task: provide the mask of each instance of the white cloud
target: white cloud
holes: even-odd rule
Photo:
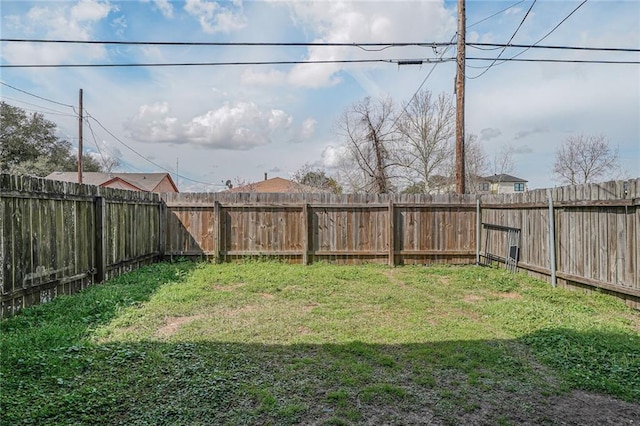
[[[347,149],[345,146],[338,146],[328,145],[323,151],[321,155],[321,161],[322,165],[328,169],[334,169],[339,166],[341,161],[344,157],[346,153]]]
[[[72,20],[80,22],[85,21],[97,21],[104,18],[113,10],[118,10],[106,2],[99,2],[95,0],[81,0],[71,8],[71,16]]]
[[[173,7],[171,3],[167,0],[155,0],[155,4],[161,12],[166,18],[172,18],[173,16]]]
[[[376,2],[373,8],[369,2],[293,2],[292,7],[292,20],[312,34],[316,35],[316,42],[350,43],[357,42],[405,42],[409,40],[426,41],[449,38],[455,30],[455,20],[451,12],[445,8],[443,2],[417,2],[409,7],[398,8],[394,2]],[[335,85],[341,82],[342,78],[336,74],[343,69],[339,64],[328,64],[323,66],[300,64],[291,69],[288,82],[297,86],[317,88]],[[324,47],[317,46],[309,48],[305,59],[309,61],[380,58],[380,52],[368,52],[349,47]],[[376,66],[369,64],[359,68],[371,68]],[[425,49],[419,48],[419,52],[425,53]]]
[[[254,102],[239,102],[235,104],[227,104],[221,107],[194,118],[185,126],[185,136],[191,141],[208,148],[217,149],[247,150],[258,146],[265,145],[271,142],[271,136],[277,131],[290,126],[292,118],[279,110],[262,111]]]
[[[150,105],[142,105],[139,109],[137,114],[126,123],[125,127],[130,133],[132,138],[138,140],[148,142],[179,142],[182,135],[182,130],[176,117],[169,116],[169,106],[167,102],[157,102]]]
[[[247,25],[247,21],[242,11],[242,1],[236,1],[231,4],[239,11],[235,11],[230,8],[221,6],[219,3],[205,0],[187,0],[184,7],[185,11],[198,20],[202,30],[206,33],[223,33],[241,29]]]
[[[285,112],[278,109],[262,110],[254,102],[246,102],[228,103],[217,109],[210,110],[183,123],[178,118],[171,115],[168,102],[157,102],[149,105],[142,105],[138,110],[137,114],[126,122],[125,127],[133,139],[145,142],[155,142],[181,144],[190,144],[212,149],[246,150],[259,146],[268,144],[274,136],[286,131],[292,126],[293,118]]]
[[[314,135],[317,123],[317,120],[316,120],[312,118],[307,118],[307,119],[303,121],[301,131],[301,137],[304,139],[309,139]]]
[[[111,12],[115,12],[119,9],[107,2],[100,2],[93,0],[83,0],[70,7],[64,4],[53,7],[47,6],[35,6],[29,9],[23,18],[13,15],[9,21],[14,30],[21,31],[36,37],[76,40],[90,40],[94,31],[94,26],[101,20],[105,19]],[[2,57],[8,62],[14,64],[20,63],[29,64],[59,64],[67,62],[85,62],[92,59],[101,59],[107,55],[104,46],[94,45],[85,46],[66,44],[7,43],[2,50]]]

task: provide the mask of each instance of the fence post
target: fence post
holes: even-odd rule
[[[164,260],[165,253],[166,249],[166,239],[167,217],[167,207],[165,202],[161,197],[159,204],[159,225],[158,249],[160,261]]]
[[[549,209],[549,248],[551,279],[551,285],[555,288],[557,284],[556,275],[556,258],[555,229],[555,219],[553,203],[553,199],[551,190],[548,190],[547,193],[548,197]]]
[[[476,265],[480,265],[480,257],[481,237],[481,213],[480,198],[478,197],[476,201]]]
[[[390,197],[389,204],[389,251],[388,266],[395,266],[395,231],[394,227],[395,223],[394,205],[393,198]]]
[[[220,264],[221,260],[221,222],[222,218],[221,209],[221,204],[217,199],[214,203],[214,224],[215,222],[214,230],[215,262]]]
[[[105,234],[106,226],[106,203],[103,196],[97,196],[95,199],[95,245],[94,243],[95,250],[96,268],[95,283],[99,283],[105,281],[106,275],[107,260],[106,259],[107,251]]]
[[[309,225],[309,220],[308,203],[305,202],[303,205],[302,214],[302,249],[303,249],[302,260],[303,265],[308,265],[309,259],[308,261],[309,249],[309,236],[310,232]]]

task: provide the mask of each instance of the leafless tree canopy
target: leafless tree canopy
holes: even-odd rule
[[[573,185],[578,184],[590,183],[613,175],[620,168],[617,149],[612,146],[604,135],[580,135],[569,136],[556,153],[556,159],[553,168],[555,179],[560,182]]]
[[[494,175],[511,174],[515,171],[515,166],[513,157],[514,153],[514,148],[510,145],[504,145],[492,160],[491,171]]]
[[[363,188],[369,192],[386,193],[391,191],[390,173],[392,168],[397,164],[391,157],[394,152],[390,146],[394,141],[394,112],[393,103],[390,98],[385,98],[373,100],[369,97],[357,102],[347,109],[337,124],[339,135],[345,138],[349,160],[353,161],[364,177]]]
[[[446,163],[454,154],[453,138],[455,134],[455,109],[451,97],[442,93],[435,100],[429,90],[423,90],[416,95],[405,107],[397,122],[397,130],[401,139],[398,147],[400,162],[406,173],[405,177],[411,184],[424,186],[422,192],[429,191],[429,184],[435,176],[445,174]]]

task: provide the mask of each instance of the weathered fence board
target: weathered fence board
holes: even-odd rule
[[[9,315],[24,307],[48,301],[60,294],[71,294],[87,286],[156,260],[160,251],[159,241],[160,223],[159,214],[161,202],[157,194],[133,192],[2,174],[0,181],[0,316]]]

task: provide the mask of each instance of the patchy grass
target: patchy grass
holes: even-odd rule
[[[404,267],[311,265],[307,267],[266,262],[216,265],[185,262],[150,266],[70,297],[61,297],[46,305],[34,307],[0,323],[0,422],[7,424],[293,424],[297,423],[338,424],[476,423],[489,424],[549,423],[586,423],[610,420],[612,411],[622,421],[640,416],[640,315],[612,297],[550,288],[547,284],[500,270],[472,267]]]

